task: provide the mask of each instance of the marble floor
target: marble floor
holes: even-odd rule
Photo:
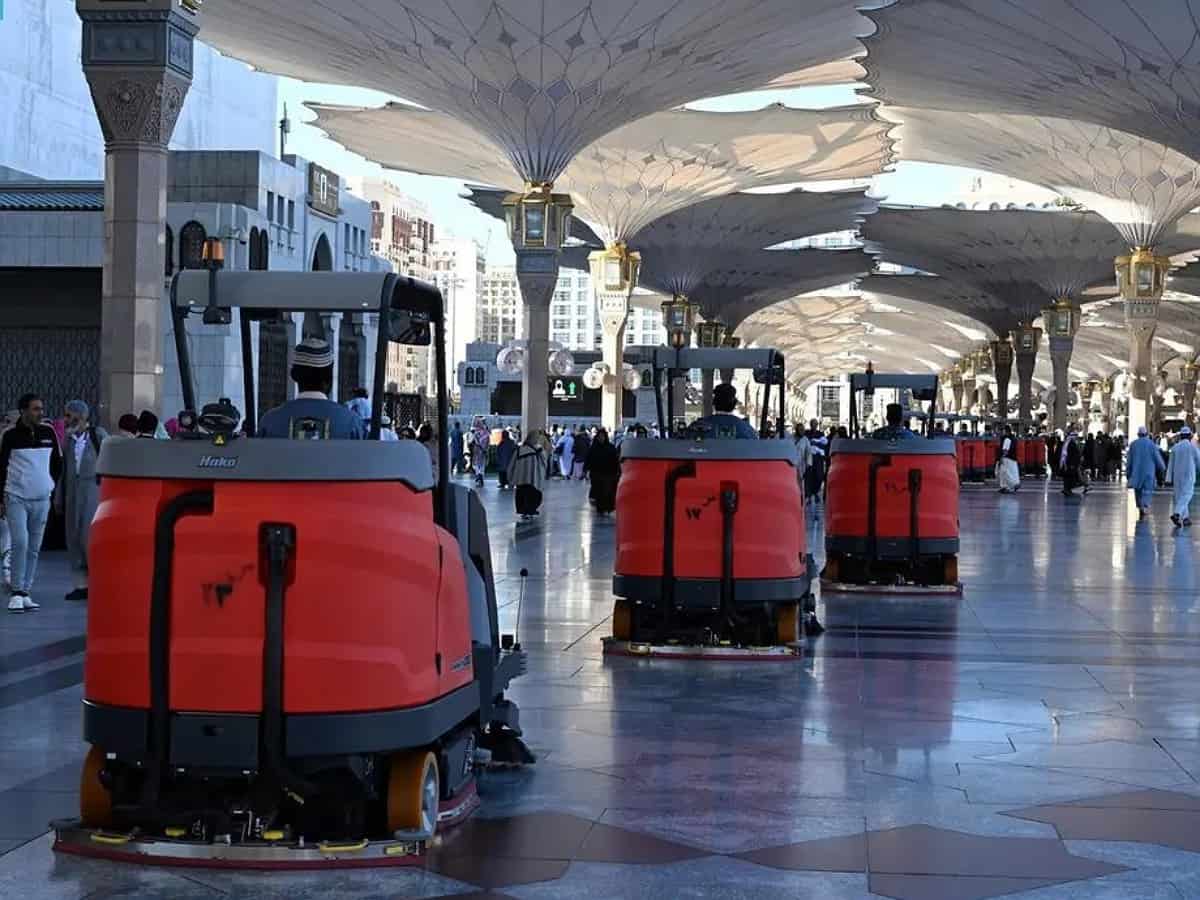
[[[1139,523],[1128,494],[1104,485],[1084,499],[1067,500],[1038,481],[1011,497],[969,487],[962,497],[962,598],[822,597],[820,615],[829,629],[799,662],[730,663],[604,659],[599,640],[609,629],[614,527],[587,509],[585,485],[549,485],[545,514],[535,526],[516,525],[508,493],[485,487],[504,628],[512,631],[520,608],[520,639],[530,654],[530,673],[514,687],[528,741],[541,758],[534,768],[485,775],[481,813],[444,840],[422,868],[268,875],[153,869],[58,857],[51,852],[45,823],[73,811],[83,747],[79,731],[85,609],[59,600],[68,587],[63,560],[50,556],[39,584],[40,613],[0,619],[0,897],[39,900],[89,898],[331,897],[650,898],[870,898],[957,900],[1009,896],[1032,900],[1200,898],[1200,625],[1196,533],[1171,530],[1167,495],[1157,496],[1152,519]]]

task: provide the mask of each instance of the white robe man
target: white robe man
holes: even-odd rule
[[[1019,490],[1021,483],[1021,476],[1018,461],[1018,444],[1011,427],[1007,427],[1001,446],[1001,451],[997,474],[999,485],[999,492],[1006,494],[1015,493]]]
[[[1195,491],[1197,470],[1200,465],[1200,450],[1193,441],[1191,429],[1185,426],[1179,432],[1178,439],[1170,451],[1166,479],[1173,487],[1173,509],[1170,519],[1176,527],[1191,527],[1190,507]]]

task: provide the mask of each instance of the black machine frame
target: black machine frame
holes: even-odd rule
[[[233,271],[214,268],[207,270],[183,270],[176,274],[171,282],[170,301],[174,338],[185,408],[197,410],[195,389],[186,324],[191,315],[201,315],[206,322],[231,323],[233,308],[239,311],[244,413],[242,431],[253,436],[256,426],[256,393],[251,323],[273,321],[293,312],[308,313],[378,314],[379,322],[371,396],[372,411],[369,439],[379,441],[386,386],[386,360],[388,343],[434,347],[437,374],[436,397],[438,468],[436,522],[444,527],[449,520],[449,450],[446,440],[449,413],[444,302],[437,288],[416,278],[390,273]]]
[[[870,366],[865,373],[855,373],[850,376],[850,394],[849,403],[850,435],[852,439],[859,439],[861,435],[859,418],[858,395],[861,392],[870,396],[876,389],[910,390],[915,400],[932,403],[936,401],[938,386],[938,377],[934,375],[906,375],[878,374]],[[925,435],[930,436],[932,425],[932,416],[924,419]]]
[[[759,432],[765,434],[771,412],[771,386],[779,385],[776,437],[786,438],[786,422],[785,359],[782,353],[774,349],[692,348],[679,349],[660,347],[654,350],[652,362],[659,433],[665,437],[671,434],[671,424],[675,422],[674,391],[666,390],[666,407],[664,413],[663,376],[666,372],[668,389],[673,380],[692,369],[716,370],[721,369],[752,369],[755,373],[755,380],[764,385],[764,394]]]

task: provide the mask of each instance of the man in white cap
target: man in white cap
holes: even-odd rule
[[[1176,528],[1191,526],[1190,511],[1190,504],[1194,496],[1197,470],[1200,465],[1200,450],[1193,441],[1191,429],[1185,425],[1179,432],[1178,439],[1170,451],[1166,480],[1173,486],[1173,510],[1170,518]]]
[[[73,588],[64,598],[69,601],[85,601],[88,597],[88,562],[87,555],[91,524],[99,503],[99,489],[97,477],[97,465],[102,442],[109,436],[106,431],[90,423],[90,407],[83,400],[73,400],[65,405],[66,438],[63,453],[63,476],[58,483],[54,497],[55,510],[64,514],[67,550],[75,581]]]
[[[1149,510],[1157,483],[1157,474],[1164,471],[1165,465],[1158,447],[1148,436],[1148,430],[1144,425],[1138,428],[1138,437],[1130,444],[1127,454],[1127,484],[1130,490],[1134,490],[1140,518],[1145,518]]]
[[[265,438],[311,440],[344,439],[361,439],[365,437],[363,421],[352,410],[329,399],[333,383],[333,351],[324,339],[310,337],[304,339],[294,350],[290,375],[297,385],[298,392],[296,398],[266,413],[263,417],[258,430],[258,437]]]

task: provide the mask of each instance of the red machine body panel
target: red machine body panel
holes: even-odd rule
[[[88,700],[113,706],[149,707],[149,633],[156,515],[173,496],[200,488],[213,490],[213,514],[184,516],[176,525],[170,604],[170,709],[191,712],[252,713],[261,711],[266,592],[264,562],[260,558],[259,528],[270,521],[295,525],[297,547],[289,573],[284,612],[284,712],[301,713],[385,710],[423,704],[471,680],[469,612],[465,579],[454,539],[433,525],[430,492],[418,493],[399,481],[306,483],[302,503],[287,482],[225,481],[204,482],[105,477],[91,539],[93,556],[122,562],[95,570],[90,591],[85,693]],[[434,652],[446,661],[439,675]]]
[[[806,542],[803,499],[794,465],[779,460],[696,460],[696,475],[678,480],[674,518],[676,578],[719,579],[722,574],[722,517],[720,497],[724,485],[736,486],[739,502],[734,524],[735,544],[733,575],[735,579],[780,579],[801,577],[805,572]],[[620,575],[659,577],[663,576],[666,483],[670,473],[687,462],[679,459],[625,459],[617,495],[617,554],[615,571]]]
[[[911,536],[910,472],[919,471],[921,479],[918,509],[918,532],[921,540],[958,538],[959,479],[956,458],[948,453],[941,455],[905,455],[903,441],[882,452],[859,452],[836,448],[831,459],[826,490],[826,538],[866,538],[870,536],[871,468],[877,464],[875,476],[875,538],[907,538]]]

